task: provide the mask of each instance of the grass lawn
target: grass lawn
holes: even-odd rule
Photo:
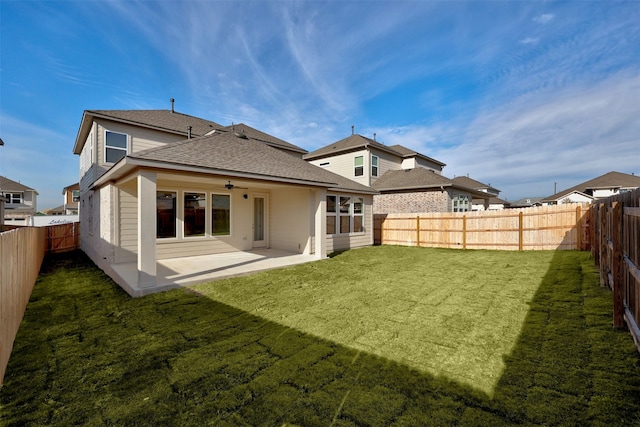
[[[338,425],[640,425],[640,357],[628,333],[612,330],[611,293],[600,287],[589,253],[466,251],[382,246],[346,252],[323,261],[132,299],[79,252],[46,259],[16,340],[0,397],[0,425]]]

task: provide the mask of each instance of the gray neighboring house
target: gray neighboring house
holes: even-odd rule
[[[489,201],[492,196],[487,193],[462,185],[442,175],[445,164],[401,145],[388,146],[368,137],[352,133],[352,135],[307,154],[303,158],[313,164],[341,175],[377,190],[379,194],[374,195],[374,214],[436,212],[463,212],[472,210],[472,199]]]
[[[0,176],[0,195],[4,200],[4,213],[3,217],[5,225],[28,225],[31,218],[37,213],[37,200],[38,192],[34,189],[25,185],[2,176]]]
[[[607,173],[557,193],[542,200],[542,204],[551,204],[574,203],[590,202],[634,190],[640,187],[640,176],[613,171]]]
[[[453,178],[454,183],[460,186],[470,188],[491,195],[490,199],[473,197],[472,202],[472,211],[495,210],[503,210],[508,204],[508,202],[499,198],[500,190],[497,189],[489,184],[485,184],[479,181],[473,179],[467,176],[458,176]]]

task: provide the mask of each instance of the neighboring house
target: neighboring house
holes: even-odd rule
[[[80,187],[79,182],[71,185],[64,188],[62,194],[63,194],[64,202],[62,206],[62,215],[77,215],[80,198]]]
[[[491,196],[485,193],[458,184],[442,175],[444,163],[399,145],[387,146],[375,140],[357,134],[353,135],[307,154],[303,158],[313,164],[324,168],[377,190],[380,194],[374,195],[374,214],[430,212],[462,212],[471,210],[471,202],[473,198],[488,200]]]
[[[38,192],[34,189],[0,175],[0,196],[5,200],[4,211],[4,225],[28,225],[31,217],[35,215],[37,211],[37,198]]]
[[[295,253],[313,254],[318,260],[333,251],[371,245],[373,241],[372,207],[374,190],[306,162],[300,158],[304,150],[244,125],[227,127],[169,110],[147,111],[85,111],[74,147],[74,153],[80,156],[80,194],[81,246],[91,259],[133,296],[160,290],[157,280],[157,260],[252,250],[256,248],[273,248]],[[136,264],[137,278],[130,280],[119,275],[118,265]],[[184,132],[190,125],[190,134]]]
[[[537,207],[542,206],[547,204],[543,202],[543,197],[526,197],[516,201],[507,203],[509,204],[504,207],[511,208],[520,208]]]
[[[640,187],[640,176],[613,171],[607,173],[552,195],[543,199],[543,204],[552,204],[573,203],[590,202],[634,190]]]
[[[508,203],[498,197],[500,192],[501,191],[489,185],[475,180],[467,176],[457,176],[459,177],[454,177],[452,181],[456,184],[463,187],[471,188],[484,193],[491,195],[490,199],[482,198],[473,198],[472,203],[472,211],[495,210],[503,210]]]

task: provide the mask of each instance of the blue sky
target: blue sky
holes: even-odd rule
[[[0,174],[37,189],[39,210],[62,204],[62,187],[78,181],[78,158],[71,152],[84,109],[170,109],[169,98],[176,98],[176,110],[224,124],[244,122],[311,151],[348,136],[354,124],[356,132],[390,145],[401,144],[446,163],[444,176],[466,175],[500,189],[503,199],[552,195],[555,183],[559,191],[612,170],[640,175],[640,2],[636,1],[469,1],[151,1],[131,2],[109,1],[0,1],[0,136],[6,144],[0,148]]]

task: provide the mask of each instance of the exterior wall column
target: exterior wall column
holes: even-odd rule
[[[326,232],[326,197],[327,193],[326,189],[315,190],[315,228],[314,226],[315,234],[315,257],[321,259],[326,258],[327,246],[326,241],[327,237]]]
[[[138,286],[142,288],[156,285],[156,177],[156,173],[147,171],[140,171],[137,177],[137,229],[138,227],[137,252]]]

